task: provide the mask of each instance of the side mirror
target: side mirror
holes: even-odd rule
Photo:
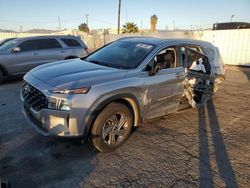
[[[12,49],[12,53],[17,53],[21,51],[20,47],[16,47]]]

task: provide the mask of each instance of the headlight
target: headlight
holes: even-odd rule
[[[60,94],[84,94],[88,93],[88,92],[90,88],[91,87],[82,87],[84,88],[70,89],[55,90],[50,90],[51,93]]]
[[[67,110],[70,110],[70,104],[67,100],[63,99],[49,98],[47,98],[48,108],[51,109]]]

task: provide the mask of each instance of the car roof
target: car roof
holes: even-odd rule
[[[129,41],[145,43],[153,45],[161,45],[167,43],[175,43],[197,45],[212,45],[211,43],[204,41],[191,39],[183,38],[168,38],[168,39],[152,37],[145,37],[141,36],[143,37],[124,37],[117,40],[122,41]]]
[[[76,39],[80,38],[78,36],[68,35],[45,35],[41,36],[36,36],[22,37],[14,39],[15,40],[22,40],[37,39],[43,39],[58,38],[72,38]]]

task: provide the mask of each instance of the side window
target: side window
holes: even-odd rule
[[[62,47],[56,39],[40,39],[38,40],[39,42],[38,46],[39,50],[49,49],[62,48]]]
[[[209,48],[204,48],[203,50],[205,55],[208,56],[208,57],[210,61],[214,61],[215,59],[215,53],[213,49]]]
[[[72,47],[81,46],[81,45],[78,41],[74,39],[69,39],[63,38],[61,39],[67,46]]]
[[[156,55],[154,59],[156,64],[162,68],[160,69],[174,68],[180,66],[177,56],[178,52],[178,48],[176,47],[168,47],[162,50]]]
[[[31,51],[36,50],[38,50],[38,40],[29,40],[25,41],[18,45],[17,47],[19,47],[21,52]]]

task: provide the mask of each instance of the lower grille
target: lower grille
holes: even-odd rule
[[[23,100],[25,108],[30,108],[31,106],[34,110],[38,111],[42,109],[47,107],[46,96],[40,91],[26,82],[24,82],[22,88],[21,93]]]

